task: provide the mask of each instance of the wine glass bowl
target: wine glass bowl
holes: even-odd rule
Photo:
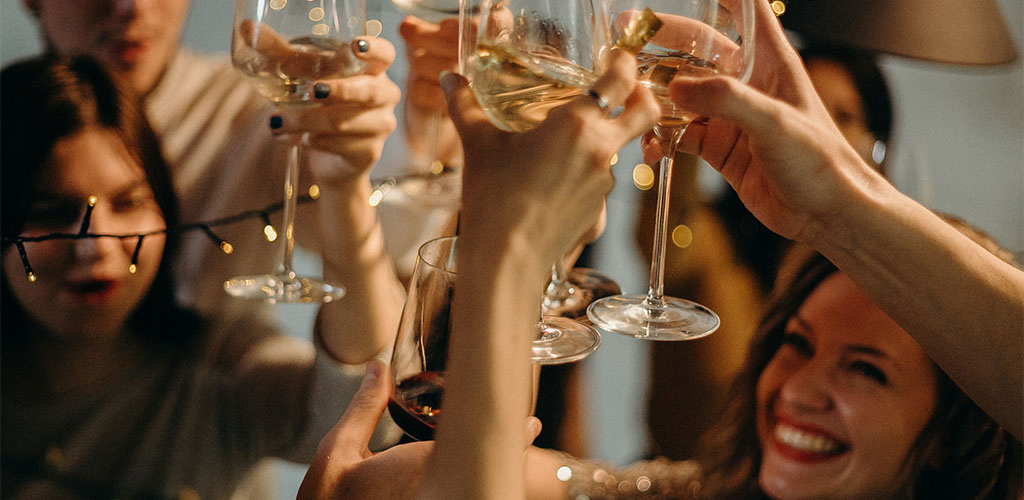
[[[318,106],[314,88],[317,81],[354,75],[363,70],[363,64],[352,52],[351,43],[355,37],[365,34],[365,0],[237,0],[232,35],[231,52],[233,67],[246,77],[258,93],[280,108],[299,109]],[[294,249],[294,223],[301,147],[308,140],[308,133],[293,138],[288,154],[283,193],[284,200],[281,228],[281,260],[276,273],[232,277],[224,282],[225,291],[234,297],[269,300],[275,302],[330,302],[344,295],[344,288],[315,278],[298,276],[292,269],[292,257]]]
[[[457,237],[444,237],[425,242],[418,251],[411,282],[396,337],[391,363],[394,388],[388,404],[389,412],[393,420],[414,440],[431,440],[441,412],[441,396],[444,386],[444,374],[447,364],[450,324],[450,313],[456,275],[455,256]]]
[[[602,49],[606,44],[605,30],[595,30],[595,22],[601,11],[593,8],[592,2],[580,0],[549,2],[534,0],[482,1],[480,7],[480,20],[473,55],[467,64],[468,76],[477,99],[495,126],[510,131],[520,132],[534,128],[545,118],[550,110],[582,94],[595,82],[603,69]]]
[[[672,167],[677,145],[686,127],[696,116],[676,106],[669,96],[668,83],[677,76],[703,77],[725,75],[745,81],[749,78],[753,59],[753,0],[733,0],[724,3],[714,0],[605,0],[611,33],[617,45],[629,47],[637,55],[639,81],[650,89],[660,104],[662,113],[654,132],[662,146],[654,244],[649,287],[647,294],[616,295],[599,300],[589,306],[587,314],[593,323],[604,330],[648,340],[691,340],[711,334],[719,327],[720,319],[713,311],[695,302],[663,295],[664,257],[667,239],[667,218]]]

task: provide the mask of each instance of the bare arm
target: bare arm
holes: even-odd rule
[[[852,278],[878,305],[916,339],[947,374],[988,413],[1019,439],[1024,423],[1024,273],[993,256],[925,208],[899,192],[861,160],[828,117],[800,61],[767,6],[758,1],[758,58],[750,86],[719,78],[703,80],[679,78],[670,85],[673,99],[682,106],[710,117],[706,122],[690,125],[680,150],[700,155],[722,173],[754,215],[775,232],[811,244]]]

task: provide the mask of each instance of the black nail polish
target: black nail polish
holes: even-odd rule
[[[314,84],[314,96],[318,99],[322,99],[328,97],[330,93],[330,86],[323,82]]]
[[[365,53],[369,51],[369,43],[365,40],[361,39],[356,42],[358,50],[363,53]]]
[[[270,128],[275,130],[281,128],[283,124],[283,120],[281,116],[277,115],[270,116],[269,124]]]

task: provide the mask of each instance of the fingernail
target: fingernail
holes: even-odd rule
[[[356,41],[357,48],[361,53],[365,53],[369,51],[369,44],[366,40],[360,39]]]
[[[283,122],[283,118],[279,115],[273,115],[270,117],[269,124],[270,128],[274,130],[282,128]]]
[[[322,99],[328,97],[330,93],[330,86],[323,82],[314,84],[314,96],[318,99]]]
[[[456,80],[453,75],[455,74],[448,70],[444,70],[440,73],[439,80],[440,84],[445,94],[448,94],[452,89],[455,84]]]
[[[366,367],[366,371],[365,380],[373,380],[379,378],[382,374],[384,369],[384,365],[383,361],[377,359],[373,359],[368,362]]]

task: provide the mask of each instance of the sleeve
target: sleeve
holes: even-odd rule
[[[563,464],[558,468],[556,473],[559,480],[567,484],[567,500],[640,500],[683,499],[696,500],[700,498],[702,489],[700,468],[693,461],[675,462],[664,459],[639,462],[625,468],[617,468],[609,464],[588,460],[580,459],[566,455]]]
[[[300,463],[309,463],[315,455],[318,442],[339,420],[360,385],[364,369],[360,366],[342,365],[307,340],[281,335],[268,326],[251,324],[243,325],[235,324],[229,329],[209,361],[220,367],[215,371],[221,373],[221,408],[218,425],[224,445],[251,463],[269,455]],[[371,442],[371,449],[382,449],[397,442],[400,432],[395,424],[384,414]]]

